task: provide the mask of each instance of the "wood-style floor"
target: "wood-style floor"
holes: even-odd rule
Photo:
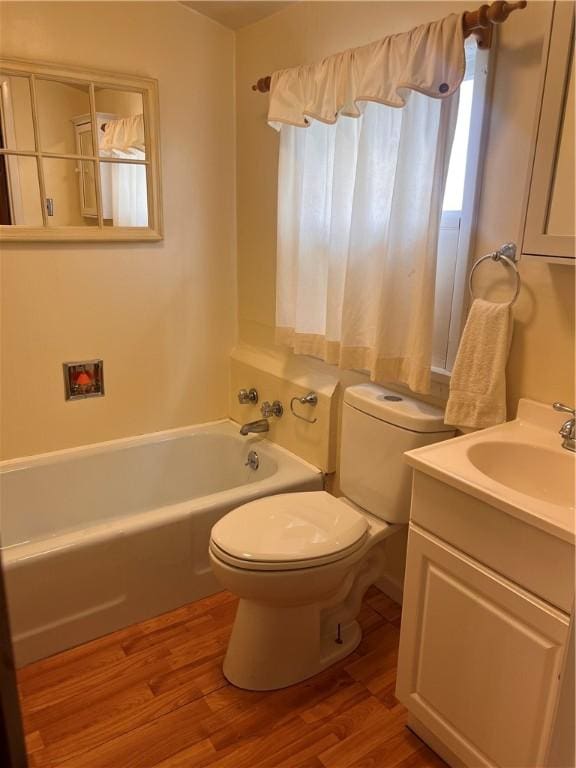
[[[236,607],[235,598],[223,592],[21,669],[19,681],[31,768],[259,768],[442,768],[446,765],[405,727],[407,713],[394,697],[400,607],[374,588],[367,595],[360,618],[364,635],[358,651],[317,677],[285,690],[264,693],[243,691],[230,686],[222,675],[221,666]]]

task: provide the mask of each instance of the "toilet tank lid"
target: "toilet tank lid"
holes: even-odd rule
[[[419,433],[448,432],[453,432],[454,428],[444,423],[444,411],[440,408],[405,395],[374,384],[362,384],[352,386],[346,389],[344,395],[344,403],[387,423]]]

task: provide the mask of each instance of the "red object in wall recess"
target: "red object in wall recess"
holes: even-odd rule
[[[78,376],[76,380],[76,384],[80,386],[84,386],[89,385],[92,383],[92,379],[89,374],[85,372],[81,372]]]

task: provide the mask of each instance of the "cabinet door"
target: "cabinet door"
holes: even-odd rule
[[[93,161],[79,161],[78,171],[79,173],[79,183],[81,215],[84,217],[97,218],[97,204],[95,196],[94,165]],[[79,155],[93,155],[92,127],[91,123],[85,123],[80,125],[76,126],[76,140]]]
[[[568,632],[568,617],[430,535],[410,525],[398,672],[397,695],[413,715],[467,765],[530,768],[540,768],[544,765],[562,660],[562,649]]]
[[[554,5],[548,49],[544,53],[544,75],[540,111],[535,140],[532,174],[529,183],[522,253],[555,257],[574,264],[575,248],[575,160],[574,153],[575,131],[574,117],[575,109],[574,10],[572,2],[556,2]]]

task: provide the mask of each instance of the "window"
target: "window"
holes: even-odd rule
[[[466,44],[466,75],[461,85],[457,122],[448,171],[439,239],[436,286],[433,355],[433,368],[438,371],[450,371],[453,365],[461,333],[466,297],[466,278],[479,181],[479,161],[484,121],[489,51],[478,49],[476,43]]]
[[[359,82],[357,72],[332,77],[333,66],[325,73],[327,84],[316,104],[316,91],[291,89],[290,82],[276,84],[280,94],[271,124],[280,131],[277,243],[276,342],[291,347],[296,354],[308,354],[340,366],[368,371],[373,381],[402,383],[416,392],[428,392],[431,369],[449,370],[460,330],[464,297],[463,289],[476,195],[476,174],[482,124],[486,71],[472,47],[465,63],[460,43],[450,85],[446,84],[447,99],[436,98],[440,88],[414,87],[403,105],[390,106],[383,97],[355,96],[353,84]],[[336,109],[343,92],[349,93],[346,103]],[[444,169],[450,165],[448,184],[444,190]],[[385,82],[384,88],[400,88],[400,84]],[[462,99],[450,95],[462,86]],[[469,72],[461,85],[463,65]],[[364,101],[361,111],[352,105]],[[311,116],[298,123],[303,114]],[[444,191],[444,216],[441,210]]]

